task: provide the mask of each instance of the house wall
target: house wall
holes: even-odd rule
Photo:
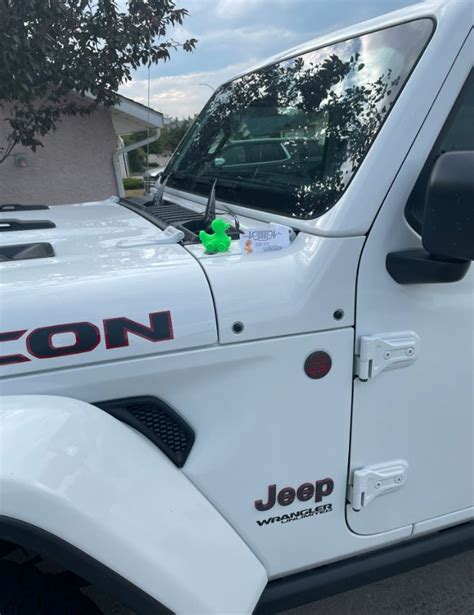
[[[99,200],[118,194],[112,161],[113,152],[117,149],[117,139],[113,126],[110,111],[101,109],[85,117],[64,117],[58,125],[57,130],[40,139],[44,146],[33,153],[28,149],[18,145],[10,157],[0,165],[0,203],[59,204]],[[6,111],[0,108],[0,147],[4,144],[9,124],[3,121],[6,116]],[[22,168],[15,166],[15,154],[23,154],[27,156],[29,166]]]

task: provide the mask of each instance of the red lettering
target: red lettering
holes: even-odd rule
[[[149,326],[140,323],[125,317],[120,317],[104,320],[104,324],[105,340],[107,349],[111,349],[129,346],[129,333],[133,334],[146,339],[152,342],[164,341],[173,339],[173,332],[171,319],[171,315],[169,311],[149,313]]]
[[[6,355],[0,356],[0,366],[3,366],[11,364],[16,364],[30,361],[30,359],[25,356],[21,354],[12,354],[10,355]],[[26,330],[20,330],[16,331],[12,331],[8,332],[0,333],[0,342],[4,342],[13,341],[20,339],[26,332]]]

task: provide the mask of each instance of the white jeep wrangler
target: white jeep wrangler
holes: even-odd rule
[[[0,207],[1,265],[0,552],[0,609],[1,615],[98,613],[98,608],[80,591],[79,577],[104,589],[139,613],[228,614],[271,613],[424,564],[473,546],[473,492],[474,254],[474,104],[472,2],[425,3],[328,35],[279,55],[219,87],[174,154],[151,201],[109,201],[54,206],[5,204]],[[229,223],[230,249],[210,254],[198,240],[215,216]]]

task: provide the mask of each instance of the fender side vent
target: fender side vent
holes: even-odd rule
[[[94,404],[111,415],[134,428],[150,440],[178,467],[183,466],[193,446],[195,435],[193,430],[186,421],[164,402],[154,397],[143,396],[98,402]]]
[[[0,205],[0,212],[23,211],[48,210],[50,208],[46,205],[26,205],[14,203],[9,203]]]
[[[30,220],[8,219],[0,219],[0,232],[15,231],[25,231],[41,229],[55,228],[55,224],[53,222],[46,220]]]
[[[0,262],[5,262],[53,257],[55,254],[52,246],[48,243],[32,243],[30,244],[24,244],[0,246]]]

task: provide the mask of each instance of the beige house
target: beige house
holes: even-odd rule
[[[162,114],[121,95],[119,104],[110,109],[99,109],[88,116],[64,117],[55,131],[50,133],[42,139],[44,147],[33,153],[29,149],[17,146],[7,160],[0,165],[0,203],[54,204],[80,202],[104,199],[112,195],[123,195],[122,178],[128,174],[126,155],[121,136],[150,129],[153,140],[158,138],[160,128],[165,122]],[[4,142],[1,131],[8,132],[4,121],[5,113],[0,107],[0,143]]]

